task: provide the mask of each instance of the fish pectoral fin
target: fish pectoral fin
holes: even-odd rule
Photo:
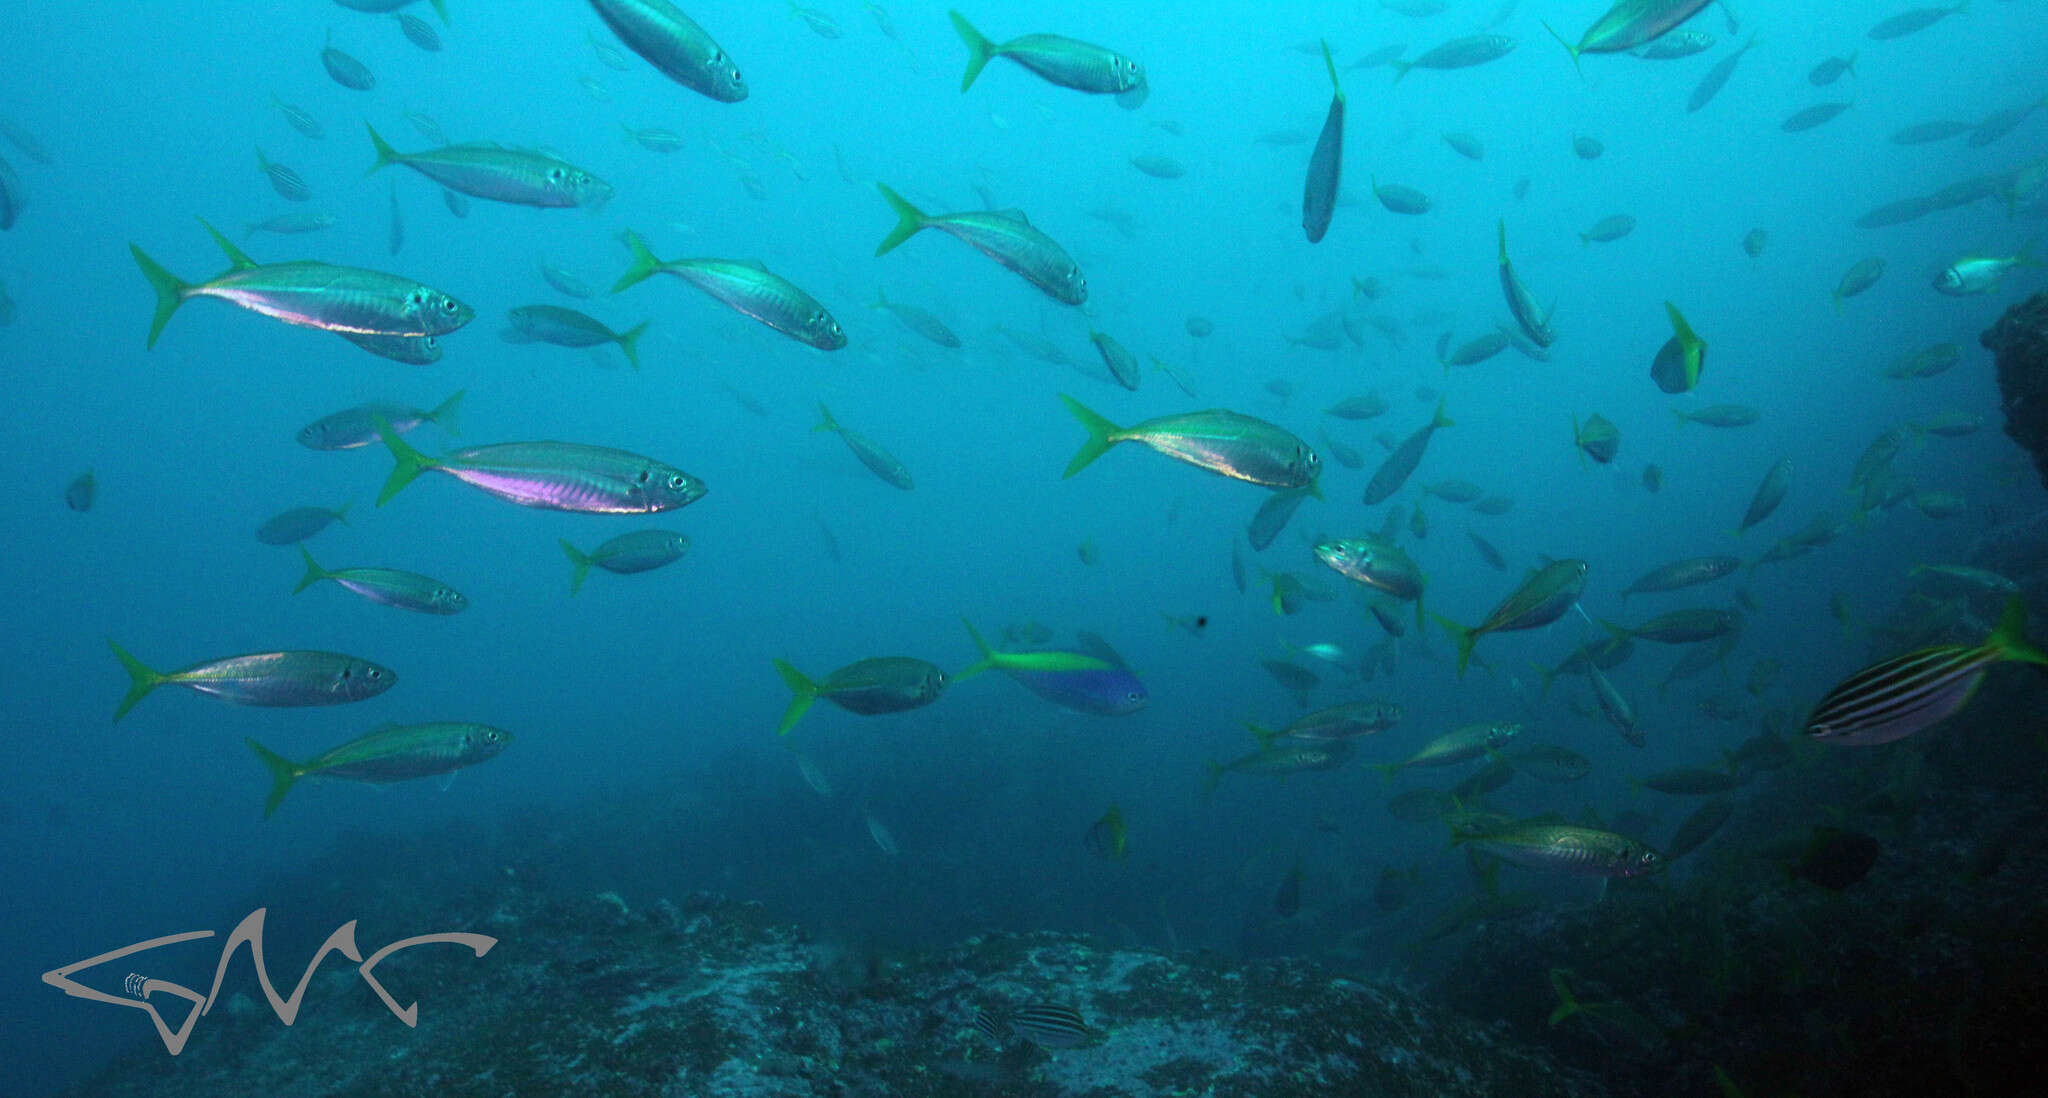
[[[451,770],[443,776],[438,784],[441,792],[446,793],[453,785],[460,770]]]

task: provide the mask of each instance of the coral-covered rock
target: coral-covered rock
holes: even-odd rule
[[[2044,485],[2048,487],[2048,293],[2038,294],[2008,309],[1998,322],[1981,334],[1979,342],[1993,353],[2006,421],[2005,432],[2032,456]]]

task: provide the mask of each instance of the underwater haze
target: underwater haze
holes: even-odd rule
[[[464,904],[396,861],[394,835],[520,848],[563,893],[613,893],[635,908],[697,891],[725,893],[857,951],[936,949],[991,932],[1048,930],[1239,961],[1282,956],[1423,988],[1456,975],[1484,925],[1592,911],[1747,872],[1815,905],[1879,888],[1859,839],[1884,845],[1877,871],[1932,853],[1830,799],[1863,767],[1894,787],[1949,714],[2038,728],[2038,693],[1971,696],[1979,681],[2030,681],[2047,587],[1984,556],[1986,536],[2048,511],[2025,454],[2010,441],[1983,331],[2048,282],[2048,5],[2039,0],[1663,3],[1550,0],[919,5],[908,0],[686,1],[510,0],[12,4],[0,95],[0,311],[10,611],[0,843],[10,854],[0,1005],[11,1039],[0,1092],[50,1094],[129,1054],[167,1058],[141,1013],[61,994],[43,974],[111,948],[269,913],[281,988],[340,919],[364,917],[363,946],[456,927],[374,919],[391,897],[318,890],[318,864],[388,870],[393,894]],[[1714,1029],[1653,988],[1606,987],[1670,1034]],[[1617,1041],[1541,1022],[1554,991],[1536,975],[1530,1040]],[[1008,1023],[1044,1056],[1078,1058],[1024,1011]],[[1756,1096],[1791,1090],[1762,1061],[1734,1074]],[[90,974],[115,997],[132,962]]]

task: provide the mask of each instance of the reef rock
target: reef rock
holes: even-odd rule
[[[1999,387],[2006,420],[2005,432],[2032,456],[2044,486],[2048,486],[2048,293],[2040,293],[2008,309],[1996,324],[1981,334],[1979,343],[1994,353]]]

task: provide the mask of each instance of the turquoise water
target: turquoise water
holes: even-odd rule
[[[2010,255],[2041,234],[2045,110],[1988,144],[1895,145],[1895,131],[1935,119],[1979,120],[2040,96],[2041,4],[1989,0],[1901,39],[1864,37],[1892,4],[1710,8],[1689,23],[1719,43],[1682,61],[1564,55],[1540,23],[1582,29],[1601,5],[1461,0],[1421,18],[1370,5],[999,5],[966,12],[992,38],[1052,30],[1140,60],[1151,92],[1141,108],[1054,86],[999,58],[962,94],[963,47],[939,7],[891,5],[817,4],[838,38],[775,3],[689,6],[744,71],[750,97],[726,105],[685,90],[621,48],[583,3],[452,4],[437,54],[406,40],[394,18],[308,3],[15,7],[0,112],[47,153],[0,143],[26,201],[0,244],[12,496],[3,505],[13,591],[1,804],[12,890],[0,1000],[21,1054],[3,1084],[22,1093],[136,1040],[134,1018],[58,996],[40,973],[119,944],[290,908],[260,883],[332,850],[374,861],[378,830],[437,830],[657,793],[682,822],[667,845],[562,857],[592,887],[729,890],[835,932],[919,945],[994,927],[1078,929],[1245,952],[1322,953],[1334,943],[1273,925],[1272,895],[1300,857],[1307,908],[1368,890],[1383,865],[1426,867],[1414,908],[1352,950],[1392,968],[1400,940],[1466,886],[1440,828],[1391,823],[1376,773],[1449,727],[1505,719],[1594,761],[1578,786],[1513,783],[1488,804],[1515,815],[1640,809],[1625,778],[1719,759],[1771,712],[1793,717],[1864,661],[1911,565],[1961,559],[1985,526],[2041,508],[2040,490],[1997,429],[1999,397],[1975,335],[2043,278],[2023,267],[1985,295],[1945,297],[1930,282],[1963,254]],[[1358,658],[1384,640],[1353,585],[1315,562],[1314,540],[1363,535],[1421,507],[1428,536],[1398,535],[1427,576],[1427,609],[1471,625],[1547,557],[1587,560],[1586,615],[1620,621],[1752,598],[1729,670],[1657,691],[1673,655],[1650,644],[1614,676],[1642,711],[1647,747],[1624,744],[1576,682],[1540,696],[1534,671],[1600,631],[1578,616],[1479,644],[1488,668],[1457,676],[1443,632],[1400,640],[1394,672],[1366,682],[1309,656],[1312,705],[1385,696],[1405,713],[1340,769],[1286,779],[1230,775],[1205,799],[1203,765],[1256,747],[1239,722],[1280,725],[1303,710],[1258,662],[1322,642]],[[420,427],[421,450],[543,438],[622,448],[683,469],[709,486],[687,510],[645,519],[520,509],[435,476],[374,507],[391,462],[379,447],[318,453],[293,441],[305,423],[368,400],[432,407],[461,389],[461,435]],[[214,301],[193,301],[145,352],[151,296],[125,245],[196,281],[226,266],[194,217],[217,224],[260,263],[311,257],[415,278],[476,308],[435,365],[408,367]],[[866,656],[912,655],[954,672],[978,658],[961,617],[993,636],[1014,623],[1099,634],[1146,683],[1149,703],[1117,718],[1066,712],[994,674],[952,683],[930,707],[865,719],[822,703],[784,740],[778,657],[817,677]],[[1059,475],[1084,436],[1061,392],[1119,423],[1218,406],[1271,422],[1322,452],[1321,492],[1264,553],[1243,540],[1265,491],[1122,445],[1070,480]],[[165,670],[246,651],[331,648],[396,670],[396,688],[350,707],[235,708],[167,686],[111,725],[124,678],[103,637]],[[1844,483],[1872,436],[1950,410],[1987,418],[1974,436],[1917,438],[1893,465],[1919,493],[1954,493],[1967,505],[1938,521],[1908,500],[1863,517],[1818,551],[1688,592],[1618,599],[1635,575],[1678,557],[1759,553],[1827,509],[1856,510]],[[306,783],[266,822],[267,777],[244,737],[302,759],[390,722],[482,721],[517,736],[503,755],[442,784]],[[366,121],[405,152],[429,147],[406,113],[428,114],[451,139],[549,150],[617,191],[595,212],[474,201],[456,218],[435,184],[398,166],[374,174]],[[663,277],[608,296],[630,227],[661,255],[757,260],[818,298],[847,333],[844,350],[814,351]],[[877,181],[933,212],[1018,208],[1080,264],[1088,303],[1069,307],[936,231],[874,257],[893,220]],[[348,518],[306,543],[324,565],[401,567],[448,581],[471,605],[449,618],[406,614],[322,584],[293,597],[299,557],[252,536],[277,511],[348,503]],[[1495,269],[1495,224],[1559,335],[1546,363],[1514,352],[1447,370],[1433,354],[1508,320]],[[1328,40],[1348,95],[1342,194],[1327,238],[1303,240],[1301,194],[1312,141],[1331,96],[1315,39]],[[637,372],[616,353],[500,340],[509,308],[573,305],[620,330],[647,320]],[[688,534],[684,558],[644,575],[596,574],[573,600],[559,538],[585,547],[647,525]],[[1421,51],[1489,23],[1518,48],[1458,72],[1345,67],[1390,42]],[[1358,502],[1383,450],[1429,420],[1428,388],[1454,420],[1386,506]],[[1670,398],[1648,380],[1673,301],[1711,348],[1698,390]],[[1859,228],[1870,208],[1989,175],[2008,190],[1897,227]],[[815,423],[820,400],[914,475],[909,493],[879,481]],[[1765,469],[1787,455],[1798,469],[1783,509],[1739,540],[1729,536]],[[870,306],[879,290],[940,316],[964,344],[942,349]],[[1087,338],[1107,331],[1147,364],[1135,393],[1111,383]],[[1094,858],[1081,836],[1114,802],[1130,825],[1127,863]],[[1569,421],[1599,412],[1622,431],[1612,465],[1582,460]],[[1962,365],[1922,381],[1881,376],[1898,355],[1948,341]],[[1260,570],[1289,571],[1336,597],[1278,616]],[[1704,110],[1685,110],[1701,75],[1753,34],[1759,41]],[[337,85],[318,60],[325,35],[377,75],[369,92]],[[1487,516],[1421,491],[1458,478],[1515,501]],[[1721,403],[1760,410],[1752,427],[1681,426],[1670,413]],[[240,230],[301,206],[336,220],[299,237]],[[288,204],[256,166],[254,147],[303,176],[312,199]],[[1374,201],[1372,179],[1425,191],[1430,212],[1403,217]],[[1882,278],[1835,309],[1837,279],[1866,255],[1885,258]],[[1290,341],[1336,311],[1359,333],[1324,351]],[[1812,131],[1783,132],[1786,116],[1832,99],[1855,105]],[[1051,339],[1079,368],[1033,360],[1001,328]],[[1321,410],[1371,390],[1390,410],[1360,423]],[[1617,212],[1638,222],[1622,240],[1582,245],[1578,233]],[[541,279],[543,258],[599,290],[578,302]],[[1808,69],[1854,50],[1855,74],[1815,88]],[[631,142],[620,124],[681,135],[670,154]],[[325,125],[317,141],[289,126],[273,94]],[[1698,703],[1733,691],[1742,719],[1716,723]],[[91,469],[92,509],[66,509],[64,487]],[[1172,157],[1186,174],[1155,179],[1131,158]],[[1741,689],[1755,663],[1784,668],[1759,695]],[[1501,548],[1507,572],[1483,564],[1466,530]],[[1483,160],[1454,153],[1443,133],[1476,135]],[[1250,591],[1231,583],[1232,546],[1251,568]],[[1333,460],[1329,440],[1359,450],[1363,470]],[[1840,592],[1859,632],[1829,613]]]

